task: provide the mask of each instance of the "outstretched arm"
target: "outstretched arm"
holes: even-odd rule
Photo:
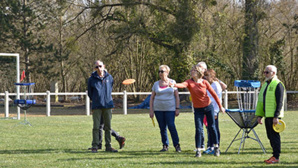
[[[179,83],[173,84],[171,83],[168,85],[173,86],[179,88],[185,88],[189,85],[188,84],[187,82],[182,82],[184,83]]]

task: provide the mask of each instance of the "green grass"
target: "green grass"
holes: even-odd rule
[[[168,152],[163,153],[159,152],[162,146],[158,125],[154,128],[148,114],[130,114],[125,116],[120,114],[113,115],[112,124],[112,128],[127,138],[126,146],[117,153],[109,153],[102,151],[94,154],[87,150],[91,143],[92,116],[62,116],[40,117],[28,117],[28,119],[33,126],[21,125],[14,126],[21,121],[15,120],[0,120],[0,125],[1,131],[0,138],[0,167],[23,167],[27,168],[38,167],[126,167],[196,167],[200,166],[209,167],[272,167],[272,165],[266,165],[263,161],[271,156],[272,150],[267,139],[264,125],[257,126],[255,130],[266,149],[268,153],[264,154],[257,142],[250,139],[246,139],[245,148],[240,154],[237,154],[240,142],[236,140],[226,154],[224,152],[240,128],[226,115],[220,115],[221,143],[221,149],[222,153],[220,157],[204,155],[200,158],[195,158],[194,147],[195,149],[193,113],[181,113],[176,120],[176,124],[180,140],[182,152],[176,154],[170,138],[170,148]],[[273,167],[298,167],[298,129],[297,125],[298,111],[287,111],[284,120],[288,126],[281,134],[282,145],[281,162]],[[112,147],[119,148],[118,144],[113,137],[112,142]],[[250,136],[255,137],[251,132]]]

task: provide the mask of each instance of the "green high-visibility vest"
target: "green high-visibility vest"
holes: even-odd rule
[[[266,81],[265,84],[262,85],[260,92],[258,96],[258,100],[256,110],[255,116],[267,117],[274,117],[274,115],[276,108],[276,100],[275,93],[277,85],[280,83],[284,86],[284,84],[275,76],[270,83],[268,87],[267,86],[268,85]],[[280,118],[284,117],[284,101],[286,96],[285,92],[286,92],[285,88],[284,91],[283,102],[279,117]],[[263,104],[263,100],[264,96],[263,95],[266,87],[267,87],[266,95],[265,100],[265,113],[264,111]]]

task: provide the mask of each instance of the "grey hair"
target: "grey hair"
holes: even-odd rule
[[[169,66],[165,65],[161,65],[160,64],[159,69],[165,68],[169,74],[170,70]]]
[[[274,71],[276,75],[277,74],[277,70],[276,66],[272,65],[267,65],[266,68],[270,68],[273,73]]]
[[[203,68],[207,70],[207,66],[205,62],[199,62],[197,65],[202,67]]]
[[[104,63],[100,60],[96,60],[94,63],[95,65],[98,61],[99,62],[103,63],[104,66]]]

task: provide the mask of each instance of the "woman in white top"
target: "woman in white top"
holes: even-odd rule
[[[222,88],[217,78],[216,77],[216,73],[213,69],[209,69],[205,71],[204,76],[207,81],[208,81],[220,100],[220,103],[222,103]],[[211,102],[214,108],[214,114],[215,122],[215,126],[218,137],[218,144],[220,144],[220,134],[218,120],[218,115],[220,110],[216,102],[209,92],[207,92],[207,93],[211,100]],[[213,147],[214,142],[209,132],[210,132],[209,124],[207,127],[208,138],[207,147],[208,147],[206,151],[203,152],[209,154],[214,154],[214,145]]]
[[[169,83],[176,84],[175,80],[168,78],[168,75],[171,69],[166,65],[161,65],[158,72],[159,74],[160,80],[155,82],[152,88],[152,92],[150,100],[150,118],[153,118],[155,113],[155,115],[159,125],[162,143],[163,143],[163,148],[160,150],[161,152],[168,151],[169,142],[167,134],[167,128],[169,129],[176,152],[181,152],[180,144],[179,143],[179,139],[175,124],[175,116],[179,115],[180,102],[177,88],[169,87]]]

